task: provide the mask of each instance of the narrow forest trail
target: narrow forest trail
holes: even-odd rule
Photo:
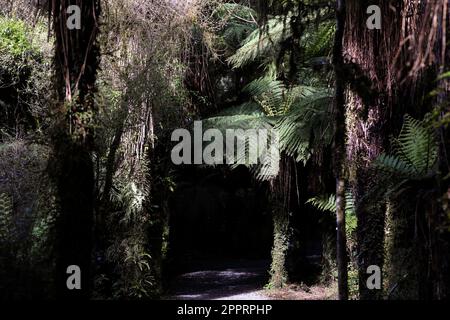
[[[202,269],[198,267],[193,271],[181,274],[173,279],[167,299],[172,300],[270,300],[270,298],[264,294],[263,286],[267,283],[268,275],[268,265],[267,261],[249,261],[239,260],[230,262],[209,262],[203,263]]]

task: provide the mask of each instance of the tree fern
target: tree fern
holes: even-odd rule
[[[267,129],[270,139],[278,139],[279,153],[283,152],[297,161],[306,163],[309,159],[314,147],[322,146],[331,142],[332,128],[326,126],[330,119],[329,108],[332,97],[331,92],[326,89],[303,87],[297,87],[287,90],[281,82],[260,78],[245,89],[254,94],[259,94],[261,100],[254,98],[256,102],[244,104],[227,111],[224,114],[205,120],[206,128],[216,128],[225,133],[227,129]],[[242,151],[237,156],[238,164],[245,164],[250,145],[258,144],[259,156],[264,156],[266,160],[256,166],[250,167],[259,180],[267,180],[273,177],[273,165],[279,158],[258,141],[250,141]],[[272,89],[274,93],[269,100],[261,92]]]
[[[265,69],[265,74],[249,83],[243,90],[251,96],[251,102],[232,108],[217,116],[207,120],[207,126],[223,130],[236,128],[247,129],[269,129],[279,141],[279,151],[299,162],[306,163],[315,149],[319,149],[331,142],[332,129],[329,125],[330,121],[330,107],[333,94],[329,89],[322,87],[311,87],[302,85],[300,77],[297,85],[288,85],[281,80],[277,59],[284,41],[292,37],[291,26],[291,14],[281,17],[274,17],[268,20],[264,28],[254,30],[242,43],[240,48],[227,60],[235,69],[254,62],[262,62],[261,67]],[[306,27],[302,40],[306,55],[302,55],[300,65],[307,66],[307,60],[317,56],[328,55],[331,48],[334,30],[334,23],[330,22],[315,24],[305,23]],[[271,179],[271,167],[263,164],[251,166],[251,170],[260,180]],[[222,8],[224,14],[243,9],[232,5]],[[278,160],[270,158],[274,155],[266,151],[263,146],[259,146],[268,160],[266,164]],[[238,156],[239,164],[245,164],[247,149]],[[248,18],[252,16],[253,12],[246,12]],[[250,143],[259,143],[255,141]]]
[[[331,128],[326,127],[330,115],[328,111],[332,96],[329,90],[305,87],[296,87],[286,92],[283,100],[281,92],[279,97],[265,100],[265,105],[260,102],[259,111],[257,103],[247,103],[232,110],[223,115],[207,119],[205,123],[207,127],[216,128],[224,132],[228,129],[267,129],[269,133],[273,133],[270,139],[278,138],[279,151],[285,153],[299,162],[307,162],[315,146],[324,145],[331,142]],[[273,171],[271,165],[278,160],[270,157],[277,157],[262,145],[258,145],[259,156],[263,155],[267,157],[263,165],[252,166],[252,170],[260,180],[268,180],[272,175]],[[260,93],[262,87],[270,86],[280,90],[286,89],[282,84],[272,81],[260,80],[252,85],[251,92]],[[246,144],[247,148],[237,156],[239,164],[246,164],[245,158],[248,153],[248,147],[252,143],[258,143],[256,140]]]
[[[323,146],[331,143],[332,129],[328,124],[330,123],[330,108],[333,96],[331,90],[324,88],[301,86],[297,86],[289,89],[281,82],[267,76],[266,77],[258,79],[249,84],[245,89],[248,93],[252,94],[254,99],[261,107],[267,116],[272,117],[278,117],[274,128],[277,132],[280,140],[280,149],[298,162],[307,162],[314,148]]]

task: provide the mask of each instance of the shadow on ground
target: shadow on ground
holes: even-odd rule
[[[192,267],[190,271],[182,274],[174,278],[170,286],[170,292],[167,299],[172,300],[267,300],[271,299],[264,295],[263,288],[268,279],[269,262],[265,261],[250,261],[240,260],[231,262],[202,262],[202,266]]]

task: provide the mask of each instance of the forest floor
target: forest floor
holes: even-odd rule
[[[283,289],[279,290],[266,290],[263,286],[267,283],[268,277],[268,266],[267,261],[253,261],[240,260],[231,262],[209,262],[205,264],[203,270],[194,270],[181,274],[173,279],[170,287],[169,294],[165,299],[174,300],[330,300],[334,299],[334,289],[322,286],[315,286],[309,287],[302,285],[290,285]]]
[[[336,292],[336,288],[332,287],[328,287],[321,285],[308,286],[301,284],[289,284],[286,288],[274,290],[266,290],[264,294],[270,298],[268,299],[275,300],[336,300],[337,296]]]

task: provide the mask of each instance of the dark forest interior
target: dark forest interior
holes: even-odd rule
[[[33,0],[0,0],[0,301],[39,300],[449,300],[450,294],[450,0]]]

